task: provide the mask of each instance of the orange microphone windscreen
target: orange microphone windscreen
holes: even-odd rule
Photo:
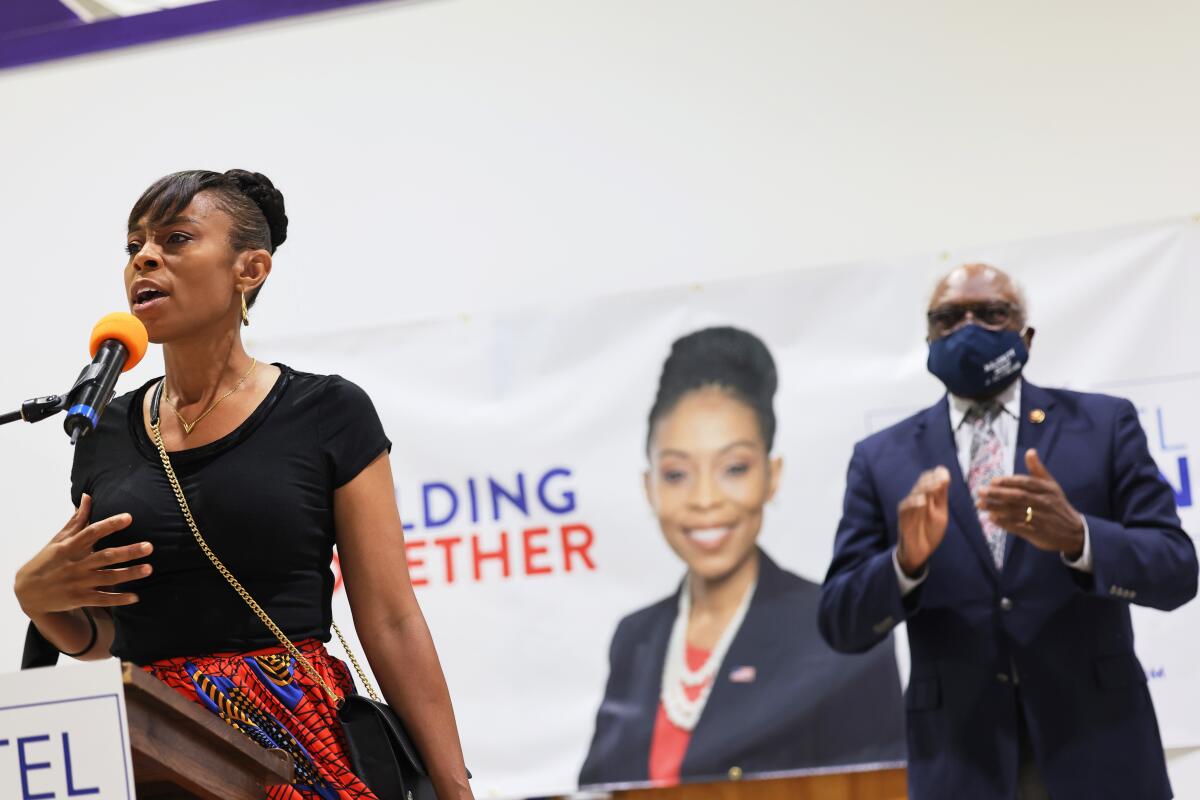
[[[94,358],[104,340],[115,340],[124,345],[129,354],[122,371],[128,371],[138,364],[148,349],[148,334],[144,324],[133,315],[127,312],[115,312],[102,317],[94,327],[90,337],[90,354]]]

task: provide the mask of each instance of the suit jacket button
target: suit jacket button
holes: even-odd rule
[[[1010,598],[1006,597],[1002,597],[999,603],[1000,609],[1004,611],[1008,611],[1012,610],[1013,606],[1013,602]]]
[[[741,779],[743,775],[743,770],[739,767],[735,766],[728,769],[728,776],[729,780],[733,781],[737,781]]]

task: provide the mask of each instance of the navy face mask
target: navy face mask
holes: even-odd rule
[[[954,332],[930,343],[927,365],[928,370],[939,379],[951,394],[972,399],[993,396],[1014,382],[1020,375],[1029,355],[1028,350],[1019,332],[1011,330],[992,330],[976,324],[968,324]]]

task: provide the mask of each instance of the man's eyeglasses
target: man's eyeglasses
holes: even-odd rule
[[[930,329],[939,332],[947,332],[957,327],[969,313],[976,322],[990,328],[1002,328],[1018,317],[1019,309],[1011,302],[992,302],[942,305],[927,312],[927,320]]]

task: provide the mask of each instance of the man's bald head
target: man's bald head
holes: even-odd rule
[[[930,310],[942,303],[950,301],[984,302],[998,299],[1012,304],[1025,314],[1025,295],[1012,277],[1002,270],[984,263],[970,263],[956,268],[942,278],[935,287],[929,306]]]
[[[970,319],[986,326],[1020,330],[1026,326],[1027,307],[1024,293],[1012,277],[1000,269],[984,263],[971,263],[955,268],[937,283],[929,302],[929,340],[946,335],[969,321],[965,314],[958,323],[951,326],[939,324],[939,320],[950,318],[944,312],[952,310],[971,310]],[[998,326],[978,317],[974,310],[982,308],[997,310],[1001,306],[1007,307],[1010,313]]]

